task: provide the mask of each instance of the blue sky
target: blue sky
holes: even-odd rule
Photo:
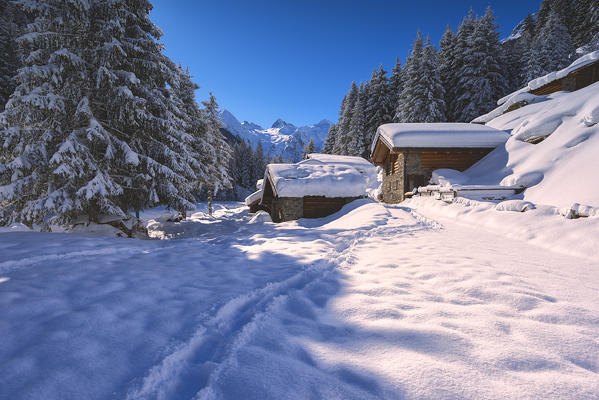
[[[418,29],[431,36],[433,43],[438,43],[447,23],[455,29],[471,6],[477,14],[483,14],[489,4],[494,12],[504,38],[527,13],[538,10],[541,0],[435,0],[405,1],[361,0],[150,0],[155,6],[150,18],[165,32],[166,53],[175,61],[189,67],[199,86],[198,99],[206,99],[210,90],[214,93],[221,106],[228,109],[240,120],[249,120],[268,128],[278,117],[298,125],[310,125],[324,118],[336,120],[340,102],[352,80],[367,80],[374,68],[381,64],[389,71],[394,64],[396,55],[405,60]]]

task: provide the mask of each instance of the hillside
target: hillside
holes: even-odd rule
[[[265,155],[269,154],[274,157],[275,156],[281,154],[285,160],[289,159],[295,162],[301,160],[302,155],[305,145],[312,139],[318,152],[321,150],[331,125],[330,121],[324,119],[314,125],[297,127],[292,124],[279,119],[273,123],[271,127],[266,129],[257,124],[246,121],[239,122],[235,116],[227,110],[221,110],[221,118],[225,128],[233,134],[251,143],[253,148],[260,142],[262,145]]]
[[[509,132],[512,136],[504,147],[499,148],[465,173],[471,182],[490,184],[523,184],[530,187],[524,191],[524,199],[532,202],[563,207],[578,203],[599,207],[599,193],[595,184],[599,167],[599,124],[599,82],[574,92],[559,92],[546,96],[539,96],[535,103],[499,116],[487,122],[489,126]],[[526,142],[530,137],[542,141],[536,144]]]

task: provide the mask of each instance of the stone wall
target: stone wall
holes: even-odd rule
[[[303,216],[303,198],[299,197],[286,197],[282,198],[274,198],[272,202],[271,212],[270,210],[271,217],[274,222],[282,222],[299,219]]]
[[[431,172],[421,168],[421,155],[417,153],[400,153],[397,160],[398,164],[397,172],[389,175],[385,174],[383,177],[383,201],[387,203],[398,203],[404,200],[404,194],[408,191],[412,190],[415,186],[421,186],[427,183],[431,176]]]

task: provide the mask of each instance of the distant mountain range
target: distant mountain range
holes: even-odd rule
[[[294,162],[301,160],[302,155],[305,145],[312,139],[315,145],[316,152],[322,150],[323,145],[332,122],[324,119],[314,125],[298,127],[281,119],[276,120],[271,127],[266,129],[257,124],[246,121],[239,122],[235,116],[227,110],[223,109],[221,115],[225,130],[256,147],[259,141],[262,143],[265,155],[269,154],[273,157],[281,154],[284,160],[290,160]]]

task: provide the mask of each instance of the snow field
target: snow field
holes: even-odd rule
[[[478,228],[465,217],[463,224],[421,206],[417,209],[379,204],[370,200],[358,200],[326,218],[274,224],[265,219],[254,219],[236,204],[217,205],[213,218],[202,208],[183,223],[149,223],[153,236],[178,240],[142,241],[85,236],[23,232],[0,233],[0,337],[7,338],[0,342],[0,398],[93,399],[265,399],[304,398],[358,399],[401,398],[599,398],[599,345],[599,281],[596,261],[561,255]],[[498,214],[524,217],[538,210],[519,213],[492,211]],[[145,215],[159,217],[162,209]]]

